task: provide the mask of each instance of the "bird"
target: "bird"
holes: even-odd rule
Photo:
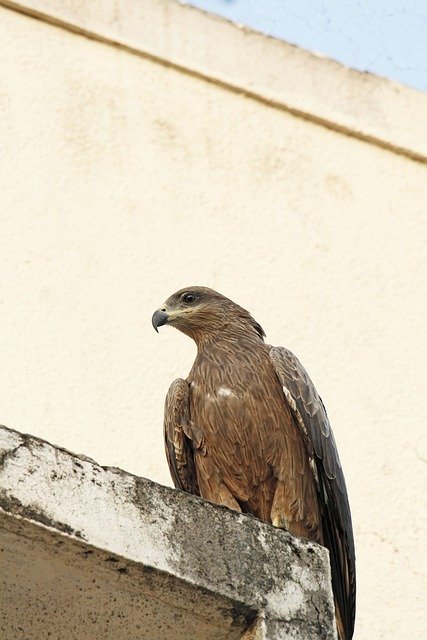
[[[152,315],[152,323],[155,330],[164,325],[172,326],[193,339],[197,347],[197,355],[187,379],[177,379],[171,384],[166,397],[164,413],[164,438],[167,461],[175,487],[236,511],[246,513],[296,536],[317,542],[329,550],[337,629],[340,640],[351,640],[354,631],[356,590],[355,552],[351,515],[345,481],[334,437],[324,405],[306,370],[294,354],[286,348],[266,344],[264,330],[248,311],[215,290],[202,286],[192,286],[177,291]]]

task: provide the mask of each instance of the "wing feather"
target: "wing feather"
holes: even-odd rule
[[[353,634],[355,614],[355,596],[356,588],[354,543],[350,510],[344,477],[335,441],[323,403],[306,371],[297,358],[285,348],[273,347],[270,351],[270,357],[288,403],[302,432],[312,463],[317,469],[316,478],[322,515],[322,524],[324,543],[329,550],[330,555],[333,589],[344,627],[346,639],[350,639]]]
[[[200,431],[191,427],[189,415],[189,390],[188,383],[182,379],[177,379],[171,385],[165,400],[164,421],[164,431],[165,447],[168,464],[175,487],[196,495],[200,495],[194,462],[193,451],[193,445],[197,448],[203,448],[202,437]]]

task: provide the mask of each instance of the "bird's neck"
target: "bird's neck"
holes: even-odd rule
[[[247,388],[253,383],[262,362],[268,358],[269,346],[263,342],[262,338],[255,333],[247,332],[241,334],[233,332],[199,342],[197,355],[188,378],[190,384],[195,381],[200,393],[203,389],[207,394],[216,394],[220,387],[231,390],[238,395],[242,395]]]
[[[250,330],[236,327],[228,327],[217,332],[204,332],[200,334],[192,336],[197,345],[198,353],[205,354],[213,350],[218,351],[222,351],[227,354],[231,354],[235,352],[249,351],[265,344],[262,337],[251,327]]]

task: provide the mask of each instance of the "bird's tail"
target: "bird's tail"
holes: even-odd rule
[[[349,640],[346,635],[345,630],[341,613],[338,603],[336,599],[334,599],[335,607],[335,617],[338,636],[338,640]]]

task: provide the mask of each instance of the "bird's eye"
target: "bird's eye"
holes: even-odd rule
[[[182,299],[184,303],[189,304],[193,303],[196,299],[196,295],[192,293],[187,293],[182,296]]]

